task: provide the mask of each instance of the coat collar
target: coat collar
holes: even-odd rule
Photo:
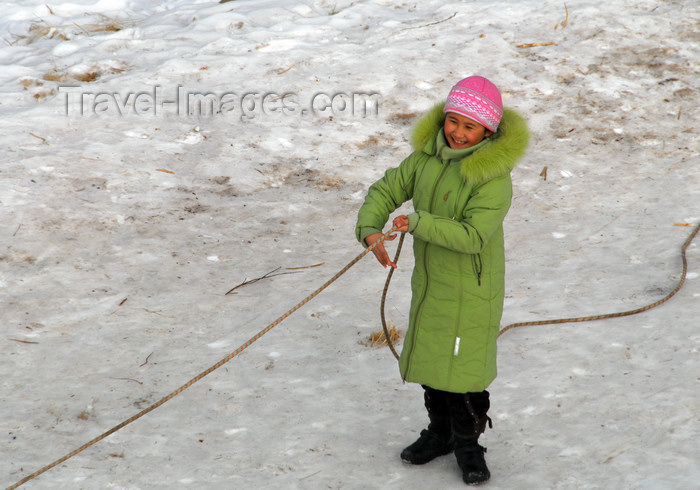
[[[509,173],[513,170],[524,154],[529,142],[530,135],[524,118],[513,109],[505,109],[498,131],[460,161],[460,173],[465,180],[473,184],[477,185]],[[420,119],[414,128],[412,136],[412,143],[414,151],[421,151],[430,155],[436,155],[438,150],[437,137],[444,125],[445,116],[443,112],[444,102],[436,105],[424,116]]]

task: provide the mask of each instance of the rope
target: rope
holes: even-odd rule
[[[380,310],[381,321],[387,344],[396,359],[399,360],[399,355],[395,349],[391,340],[385,317],[385,304],[389,286],[392,277],[395,270],[394,266],[390,268],[385,284],[381,299]],[[405,232],[402,232],[398,243],[397,248],[393,262],[397,263],[405,236]]]
[[[681,249],[682,265],[682,273],[678,285],[667,295],[661,299],[651,304],[635,309],[628,311],[581,317],[538,321],[520,322],[510,324],[499,331],[497,338],[509,330],[519,327],[526,326],[533,326],[591,321],[628,316],[644,312],[656,307],[666,302],[672,297],[681,289],[685,282],[687,274],[687,265],[686,251],[688,247],[700,230],[700,224],[698,224],[684,243]],[[393,267],[389,272],[387,278],[382,296],[381,307],[381,316],[382,324],[388,345],[397,360],[399,357],[390,339],[389,333],[386,324],[384,312],[385,299],[388,291],[390,281],[394,271]],[[404,234],[402,234],[397,249],[394,263],[397,263],[402,245]]]
[[[682,265],[682,273],[678,284],[671,292],[661,299],[651,304],[636,309],[620,312],[589,316],[572,318],[567,318],[551,320],[535,321],[513,323],[505,327],[499,332],[498,337],[512,329],[524,326],[533,326],[591,321],[629,316],[647,311],[664,303],[672,297],[681,289],[685,282],[687,273],[687,267],[686,250],[700,229],[699,223],[684,243],[681,249]]]
[[[179,394],[212,372],[224,365],[304,305],[333,283],[379,244],[385,241],[387,237],[396,231],[395,226],[352,260],[342,269],[329,280],[276,320],[260,331],[246,342],[214,365],[197,375],[186,383],[148,407],[62,457],[38,470],[12,485],[5,490],[12,490],[18,487],[71,458],[117,431],[128,425],[159,407]]]

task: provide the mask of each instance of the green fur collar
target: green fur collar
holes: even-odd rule
[[[486,142],[460,162],[461,175],[467,181],[476,185],[511,172],[523,156],[529,143],[530,135],[524,118],[514,110],[505,109],[503,116],[496,133],[488,138]],[[424,116],[420,119],[414,128],[412,136],[412,143],[414,151],[422,151],[431,155],[436,155],[436,138],[438,133],[443,126],[445,117],[443,113],[444,103],[440,103],[435,106]]]

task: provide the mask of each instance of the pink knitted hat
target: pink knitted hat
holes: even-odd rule
[[[485,78],[480,76],[471,76],[460,81],[452,88],[447,98],[443,112],[453,112],[467,117],[479,123],[491,131],[496,132],[503,114],[503,108],[502,99],[499,91],[495,85]]]

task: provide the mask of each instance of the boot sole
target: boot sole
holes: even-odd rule
[[[443,453],[439,454],[438,454],[432,458],[428,459],[424,461],[413,461],[409,459],[407,459],[402,456],[401,455],[401,460],[404,464],[413,465],[423,465],[428,463],[440,457],[453,453],[453,449],[451,449]]]

